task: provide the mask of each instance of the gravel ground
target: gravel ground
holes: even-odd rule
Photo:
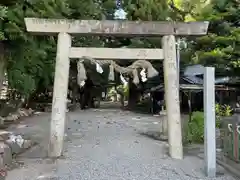
[[[153,132],[159,130],[161,118],[147,115],[142,115],[130,112],[113,109],[101,109],[95,110],[90,110],[72,112],[68,113],[67,128],[66,130],[68,135],[65,140],[64,155],[61,159],[55,160],[46,159],[46,154],[49,126],[49,122],[50,114],[47,113],[29,118],[17,126],[12,126],[11,130],[30,137],[40,144],[18,157],[19,167],[9,172],[7,180],[75,180],[161,180],[195,180],[199,179],[204,180],[206,179],[203,173],[203,160],[193,156],[185,156],[184,160],[172,160],[167,156],[166,143],[141,135],[141,132]],[[218,167],[219,176],[215,180],[235,180],[229,175],[220,167]]]

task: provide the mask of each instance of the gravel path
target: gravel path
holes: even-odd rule
[[[142,136],[140,132],[153,131],[157,131],[160,127],[161,118],[147,115],[142,115],[129,112],[112,109],[101,109],[97,110],[80,111],[68,113],[67,129],[66,129],[68,136],[66,137],[65,146],[64,157],[57,160],[46,159],[47,139],[49,127],[49,114],[46,113],[39,116],[35,116],[28,119],[17,126],[13,126],[11,129],[26,136],[29,136],[41,144],[18,157],[18,161],[21,166],[11,171],[10,170],[7,180],[59,180],[153,180],[191,180],[206,179],[203,173],[203,160],[193,156],[186,156],[184,160],[172,160],[167,156],[166,143],[152,139],[146,136]],[[218,171],[221,172],[221,176],[217,177],[216,180],[234,180],[234,178],[227,174],[222,168],[218,167]]]

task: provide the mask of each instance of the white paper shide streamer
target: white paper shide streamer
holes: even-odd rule
[[[133,82],[135,85],[139,84],[140,80],[139,82],[138,72],[137,69],[134,69],[133,72]]]
[[[128,84],[128,83],[125,78],[124,78],[122,74],[120,74],[120,79],[124,86],[127,86]]]
[[[99,65],[100,64],[96,62],[96,71],[101,74],[103,73],[103,68]]]
[[[142,82],[146,82],[147,80],[147,78],[146,69],[142,69],[140,73]]]
[[[77,82],[80,87],[83,80],[84,81],[87,79],[86,72],[83,62],[84,61],[79,60],[77,64],[77,68],[78,72],[77,77]]]
[[[108,79],[111,81],[114,81],[115,80],[114,69],[112,62],[109,66],[109,75]]]

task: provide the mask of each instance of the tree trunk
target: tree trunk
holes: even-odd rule
[[[80,97],[79,99],[80,94],[78,93],[80,93],[79,86],[76,82],[74,85],[73,83],[72,92],[72,97],[71,101],[75,109],[76,107],[77,102],[79,102]]]
[[[1,92],[3,85],[3,83],[5,75],[6,66],[5,53],[4,45],[1,41],[0,43],[0,92]]]
[[[125,107],[124,106],[124,93],[122,88],[120,89],[118,89],[115,85],[115,89],[118,95],[120,95],[120,98],[121,108]]]
[[[137,104],[137,103],[139,100],[139,93],[137,87],[132,81],[132,79],[130,79],[128,84],[129,86],[129,90],[128,103],[128,107],[129,109],[133,109]]]

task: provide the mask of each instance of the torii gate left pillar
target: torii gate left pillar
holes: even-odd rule
[[[63,144],[64,140],[65,129],[66,113],[67,100],[69,73],[70,64],[69,53],[71,46],[71,41],[72,43],[71,36],[67,33],[59,33],[58,35],[57,50],[55,70],[54,81],[53,98],[52,102],[51,125],[50,138],[48,154],[51,157],[58,157],[62,155]]]
[[[174,23],[176,22],[155,22],[111,21],[81,20],[38,19],[36,18],[25,18],[26,27],[29,32],[54,34],[58,34],[58,39],[56,65],[54,85],[54,90],[52,111],[51,130],[51,134],[49,146],[49,156],[54,157],[58,157],[62,155],[63,144],[65,125],[66,105],[69,69],[69,59],[71,57],[71,39],[69,34],[95,35],[128,36],[145,36],[164,36],[162,42],[163,42],[164,72],[164,76],[166,99],[168,126],[169,153],[172,158],[179,159],[183,159],[182,136],[180,110],[179,102],[178,75],[176,58],[175,35],[179,35],[183,36],[190,35],[206,35],[208,27],[208,22]]]

